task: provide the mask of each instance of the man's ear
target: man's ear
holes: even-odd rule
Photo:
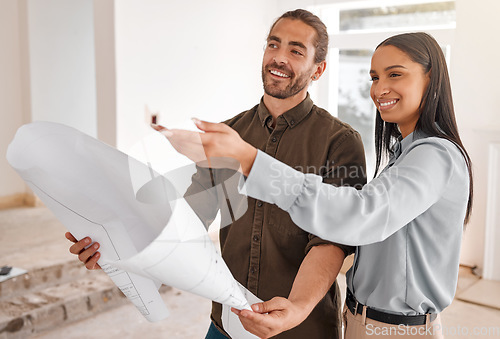
[[[326,68],[326,61],[321,61],[321,62],[315,65],[315,71],[312,75],[312,80],[315,81],[319,79],[322,75],[324,72]]]

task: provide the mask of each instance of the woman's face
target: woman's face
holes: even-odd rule
[[[408,55],[396,47],[389,45],[379,47],[374,53],[372,57],[370,75],[372,79],[372,83],[370,94],[373,101],[380,113],[381,117],[384,121],[398,124],[403,137],[413,132],[420,115],[419,106],[426,89],[429,83],[429,78],[430,72],[426,75],[422,66],[418,63],[412,61]]]

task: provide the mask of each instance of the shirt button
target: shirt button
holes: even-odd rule
[[[292,125],[294,125],[295,121],[294,123],[294,120],[291,120],[290,123]]]
[[[260,201],[258,201],[257,205],[258,207],[262,207],[263,205],[264,204]]]
[[[253,274],[254,274],[256,270],[255,269],[253,266],[250,268],[250,272]]]
[[[259,241],[259,236],[258,235],[254,235],[253,238],[254,241]]]
[[[275,138],[274,136],[272,139],[272,142],[276,142],[277,140],[276,136]]]

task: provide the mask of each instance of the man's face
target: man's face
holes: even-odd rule
[[[265,93],[270,96],[280,99],[285,99],[293,96],[302,91],[307,91],[307,88],[316,70],[317,66],[314,62],[315,51],[314,42],[316,34],[315,29],[299,20],[294,20],[286,18],[278,21],[270,33],[267,42],[266,48],[264,53],[262,71],[262,77]]]

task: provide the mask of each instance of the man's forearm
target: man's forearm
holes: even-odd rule
[[[300,267],[294,282],[288,299],[295,304],[300,305],[304,312],[304,320],[324,296],[333,284],[342,266],[345,256],[343,250],[333,245],[326,244],[316,246],[312,248],[304,259]]]

